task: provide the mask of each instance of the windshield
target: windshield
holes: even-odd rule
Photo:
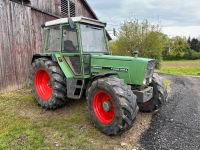
[[[106,41],[104,33],[104,29],[102,28],[100,28],[88,25],[81,25],[81,32],[82,40],[83,52],[108,52]]]

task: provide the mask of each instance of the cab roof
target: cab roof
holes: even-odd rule
[[[106,26],[106,23],[105,22],[101,22],[101,21],[89,18],[83,17],[72,17],[70,18],[74,21],[72,22],[77,22],[90,24],[99,26],[104,27]],[[58,19],[51,21],[46,22],[45,25],[46,27],[49,26],[57,25],[62,24],[69,23],[68,18],[60,18],[62,19]]]

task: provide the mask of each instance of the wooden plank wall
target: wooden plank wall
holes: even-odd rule
[[[31,2],[31,6],[32,6],[45,12],[47,12],[55,15],[60,16],[61,9],[60,4],[60,0],[30,0]]]
[[[40,25],[47,21],[56,19],[52,17],[33,10],[29,7],[23,6],[19,4],[5,0],[0,0],[0,91],[9,91],[15,89],[21,88],[28,80],[29,71],[31,62],[32,54],[40,52],[43,50],[43,32]]]
[[[45,22],[56,18],[41,12],[42,11],[55,15],[60,15],[60,0],[31,0],[31,4],[34,8],[41,9],[41,11],[38,11],[29,7],[18,4],[13,2],[9,0],[0,0],[0,91],[9,91],[21,88],[24,84],[28,82],[28,78],[31,62],[32,56],[34,53],[38,53],[43,51],[43,45],[44,41],[43,32],[41,25]],[[92,18],[92,16],[85,6],[83,5],[82,0],[73,0],[76,5],[76,16],[83,16]]]
[[[83,3],[82,0],[70,0],[75,3],[76,7],[76,16],[84,16],[90,18],[95,19],[97,18],[94,18],[86,7]]]

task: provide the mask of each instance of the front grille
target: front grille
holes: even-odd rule
[[[154,61],[149,61],[147,69],[147,76],[152,76],[154,71],[155,65],[155,61],[153,60]]]
[[[147,84],[150,84],[151,81],[149,80],[152,79],[154,71],[155,65],[155,60],[151,60],[153,61],[149,61],[148,63],[146,75],[146,80]]]

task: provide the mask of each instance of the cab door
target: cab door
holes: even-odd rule
[[[68,25],[63,25],[62,28],[62,49],[61,49],[65,59],[68,64],[75,75],[80,76],[78,75],[82,75],[81,55],[78,42],[78,37],[76,28],[74,29],[73,29]]]

